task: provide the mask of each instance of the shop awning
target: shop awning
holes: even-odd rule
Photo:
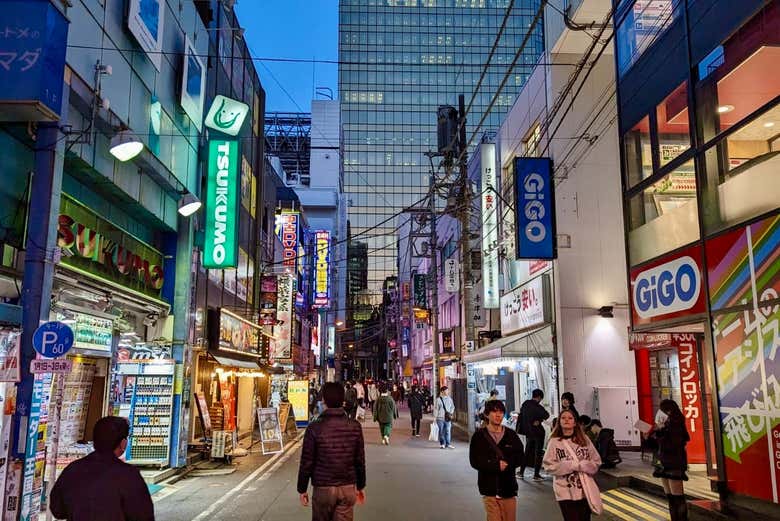
[[[211,352],[210,355],[218,364],[225,366],[248,369],[257,369],[261,366],[257,362],[242,360],[229,357],[222,355],[215,355]]]
[[[473,363],[488,360],[503,358],[514,358],[554,356],[552,326],[547,326],[540,329],[506,337],[497,340],[473,352],[466,354],[463,358],[465,363]]]

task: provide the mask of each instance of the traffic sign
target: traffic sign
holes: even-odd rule
[[[30,371],[32,374],[51,373],[55,374],[60,373],[62,374],[71,372],[73,365],[72,360],[60,359],[35,359],[31,361]]]
[[[66,324],[62,322],[53,321],[42,324],[34,333],[33,338],[33,346],[36,352],[48,358],[56,358],[62,356],[70,350],[74,342],[74,335],[72,329]]]

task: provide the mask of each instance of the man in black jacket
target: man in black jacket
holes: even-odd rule
[[[533,479],[537,481],[543,480],[540,471],[542,466],[545,432],[542,422],[548,419],[550,415],[541,404],[544,394],[540,388],[532,391],[532,399],[526,401],[522,404],[517,424],[517,432],[526,436],[526,453],[517,476],[523,479],[526,466],[530,464],[534,467]]]
[[[342,406],[345,397],[344,389],[339,383],[329,382],[323,385],[322,393],[327,409],[307,427],[304,439],[298,476],[297,488],[302,506],[309,506],[308,486],[310,479],[313,487],[312,504],[312,521],[352,521],[355,503],[362,504],[365,500],[366,472],[363,434],[361,424],[348,417]]]
[[[138,521],[154,521],[154,508],[148,488],[138,469],[117,459],[124,453],[128,443],[129,423],[125,418],[108,416],[100,419],[94,426],[93,436],[95,451],[87,456],[72,463],[65,468],[55,483],[50,496],[50,510],[55,518],[70,521],[94,521],[115,520]]]
[[[488,422],[486,427],[478,429],[471,438],[469,456],[471,466],[478,471],[478,489],[483,498],[487,521],[516,520],[516,497],[518,489],[515,470],[522,461],[524,452],[522,443],[518,435],[510,429],[505,428],[502,424],[506,410],[503,401],[494,400],[486,403],[484,413]]]

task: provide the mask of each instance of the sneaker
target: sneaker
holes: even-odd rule
[[[414,435],[416,436],[414,437],[418,437],[422,436],[418,433]]]
[[[456,448],[452,445],[447,445],[447,448],[450,449],[454,449]]]
[[[441,449],[445,449],[446,448],[445,445],[440,445],[440,447]]]
[[[386,439],[384,436],[381,441],[383,445],[386,445]]]
[[[533,477],[533,480],[536,481],[544,481],[544,478],[540,475],[535,474]]]
[[[390,445],[390,440],[389,436],[387,437],[386,438],[386,444],[389,445]]]

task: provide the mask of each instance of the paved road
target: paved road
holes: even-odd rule
[[[356,507],[356,520],[471,521],[485,518],[476,486],[476,473],[468,464],[467,442],[455,440],[456,450],[441,450],[437,444],[422,438],[412,438],[406,412],[396,423],[390,446],[381,445],[377,424],[366,422],[363,427],[366,441],[367,471],[366,505]],[[310,519],[311,511],[299,505],[295,488],[300,451],[298,444],[282,457],[271,460],[253,456],[251,461],[241,461],[239,471],[230,476],[188,478],[156,494],[157,521],[202,521],[209,520],[232,521],[304,521]],[[560,513],[553,497],[550,480],[543,482],[521,481],[518,502],[518,520],[560,520]],[[608,521],[627,518],[606,513],[597,519]],[[627,519],[643,519],[635,513]]]

